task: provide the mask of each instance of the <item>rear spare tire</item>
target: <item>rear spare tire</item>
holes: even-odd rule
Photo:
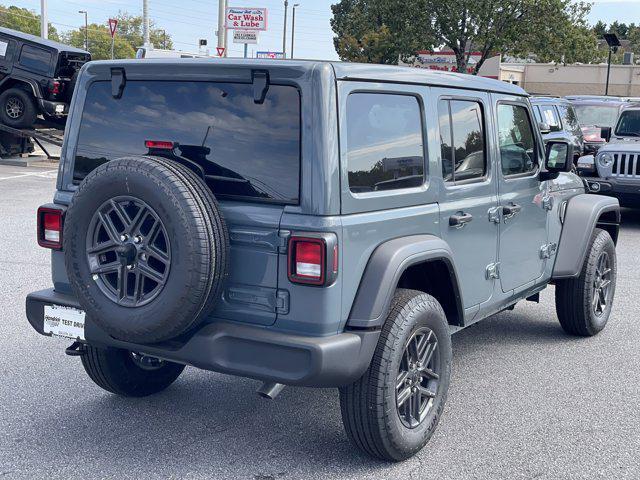
[[[184,166],[152,157],[129,157],[110,161],[96,168],[81,183],[66,214],[63,244],[67,271],[70,282],[82,307],[96,324],[115,338],[136,343],[153,343],[173,338],[189,330],[210,313],[220,295],[227,272],[229,241],[223,218],[213,195],[204,182]]]

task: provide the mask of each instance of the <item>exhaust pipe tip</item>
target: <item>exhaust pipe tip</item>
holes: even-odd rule
[[[261,387],[257,391],[258,395],[264,398],[272,400],[276,398],[283,389],[284,389],[285,385],[277,383],[271,382],[264,382]]]

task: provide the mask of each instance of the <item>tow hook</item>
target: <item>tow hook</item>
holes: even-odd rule
[[[65,354],[71,356],[80,356],[84,355],[86,350],[85,350],[84,346],[81,342],[75,341],[70,346],[65,349]]]

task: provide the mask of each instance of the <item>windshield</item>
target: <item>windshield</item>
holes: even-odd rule
[[[613,127],[617,118],[619,110],[618,106],[613,105],[575,105],[575,109],[580,125],[587,126]]]
[[[620,136],[640,136],[640,110],[630,110],[622,113],[618,121],[615,131],[615,135]]]

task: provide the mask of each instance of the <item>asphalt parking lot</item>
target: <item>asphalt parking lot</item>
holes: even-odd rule
[[[619,279],[613,313],[607,329],[595,338],[577,339],[564,335],[555,317],[552,287],[543,292],[540,304],[525,303],[454,335],[453,378],[444,417],[429,445],[417,457],[396,466],[369,459],[351,447],[341,425],[337,391],[287,388],[274,402],[261,399],[254,392],[260,383],[189,368],[172,387],[157,396],[134,400],[118,398],[99,389],[86,376],[78,359],[64,356],[65,341],[38,336],[30,327],[23,312],[26,293],[50,286],[49,253],[35,244],[35,209],[53,198],[56,171],[50,167],[28,168],[0,167],[0,305],[2,313],[0,343],[0,478],[236,478],[261,480],[285,478],[505,478],[640,479],[640,227],[640,212],[626,210],[618,250]]]

